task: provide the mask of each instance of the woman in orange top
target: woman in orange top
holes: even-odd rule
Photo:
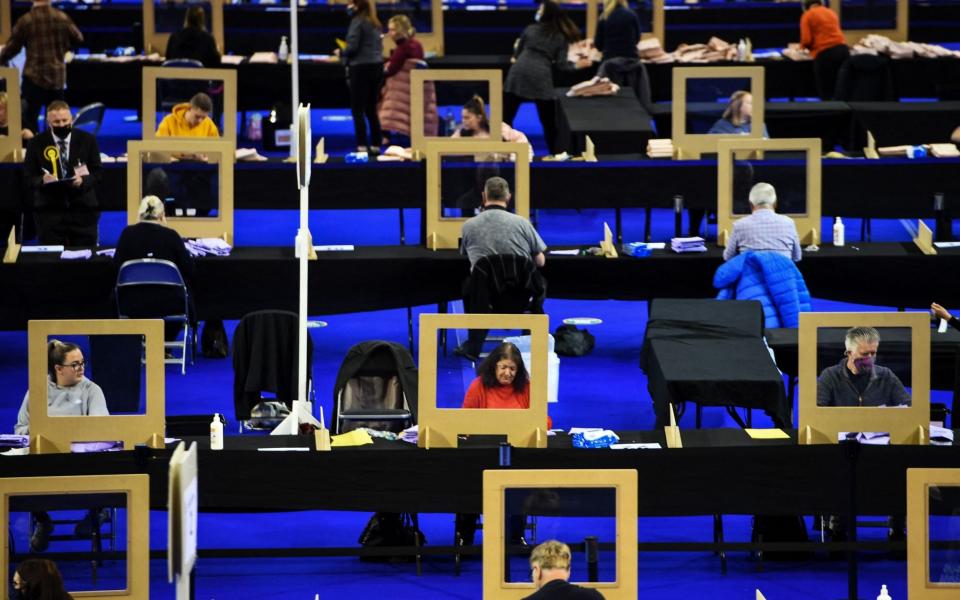
[[[800,21],[801,37],[800,46],[808,50],[814,59],[814,72],[820,98],[825,101],[833,99],[838,73],[843,63],[850,55],[836,13],[823,5],[821,0],[803,0],[803,14]]]
[[[505,341],[489,354],[478,367],[478,376],[470,385],[465,395],[462,408],[499,409],[527,409],[530,405],[530,390],[529,375],[524,365],[521,353],[514,344]],[[553,425],[548,415],[548,428]]]

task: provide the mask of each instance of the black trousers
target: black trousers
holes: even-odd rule
[[[22,80],[21,100],[22,114],[22,127],[29,129],[35,133],[38,133],[38,121],[41,108],[56,100],[65,100],[64,90],[52,90],[41,87],[33,83],[31,80],[24,76]]]
[[[840,68],[850,55],[849,48],[843,43],[820,52],[814,60],[814,71],[818,92],[821,100],[826,101],[833,100]]]
[[[379,148],[382,141],[381,129],[377,111],[377,105],[382,78],[382,66],[378,64],[349,65],[347,79],[349,91],[350,106],[353,120],[357,146]],[[367,122],[369,122],[370,136],[368,142],[367,133]]]
[[[91,247],[98,244],[98,223],[100,214],[97,210],[83,209],[69,211],[39,211],[34,213],[37,229],[39,244],[46,245],[83,246]]]
[[[508,92],[504,92],[503,119],[505,123],[512,125],[520,106],[524,102],[533,101],[536,106],[539,120],[543,130],[546,143],[551,154],[559,152],[557,145],[556,106],[556,100],[532,100],[520,97]]]

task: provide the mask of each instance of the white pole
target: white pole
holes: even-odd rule
[[[311,170],[311,140],[310,107],[298,106],[296,121],[294,128],[296,132],[294,149],[297,157],[297,173],[300,196],[300,225],[297,238],[299,265],[299,303],[298,313],[299,317],[298,378],[298,398],[304,403],[308,402],[307,391],[307,338],[309,334],[307,328],[308,306],[308,261],[312,248],[312,239],[308,227],[309,189]],[[307,407],[306,403],[300,406]]]
[[[291,110],[292,121],[291,125],[291,135],[297,126],[297,111],[300,104],[299,95],[299,59],[298,40],[299,36],[298,29],[298,0],[290,0],[290,25],[291,31],[290,42],[291,78],[292,95]],[[290,150],[290,158],[296,157],[296,148],[292,142]],[[300,227],[305,227],[302,223]]]

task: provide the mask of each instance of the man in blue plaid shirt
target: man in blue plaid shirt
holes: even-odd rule
[[[751,251],[765,251],[776,252],[795,261],[802,260],[801,248],[795,224],[791,218],[776,214],[776,192],[774,187],[768,183],[761,182],[752,187],[749,196],[752,211],[751,215],[740,220],[735,223],[723,254],[724,260],[728,260],[739,253]]]

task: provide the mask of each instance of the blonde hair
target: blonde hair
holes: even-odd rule
[[[0,105],[7,106],[8,100],[7,93],[5,92],[0,92]]]
[[[407,16],[402,14],[391,16],[388,21],[388,25],[392,25],[403,35],[407,38],[412,38],[416,35],[416,30]]]
[[[627,0],[604,0],[604,6],[601,18],[604,19],[608,18],[617,7],[621,6],[625,8],[629,8]]]
[[[751,94],[749,91],[739,90],[734,93],[731,97],[728,105],[723,113],[722,118],[731,122],[733,125],[738,126],[744,122],[740,120],[741,108],[745,98]]]
[[[160,221],[164,214],[164,205],[162,200],[158,197],[154,195],[148,195],[141,200],[138,211],[140,221]]]
[[[542,569],[558,569],[569,570],[571,561],[571,552],[569,546],[562,542],[555,540],[548,540],[535,547],[530,555],[529,562],[532,567],[536,566]]]

